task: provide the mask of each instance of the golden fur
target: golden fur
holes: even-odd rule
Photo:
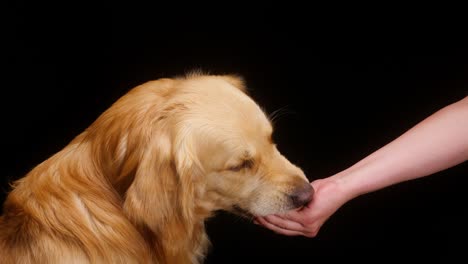
[[[246,95],[243,80],[234,76],[192,74],[185,77],[150,81],[131,90],[108,109],[87,129],[62,150],[37,166],[23,178],[15,182],[4,204],[4,214],[0,219],[0,263],[68,263],[198,263],[202,261],[209,243],[204,227],[204,220],[217,210],[240,211],[253,215],[263,215],[287,211],[301,206],[290,197],[301,191],[310,197],[312,191],[303,172],[280,154],[271,140],[272,127],[268,119],[254,101]]]

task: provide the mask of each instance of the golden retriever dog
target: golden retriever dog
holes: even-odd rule
[[[299,208],[312,200],[313,190],[303,172],[280,154],[272,140],[272,125],[262,109],[247,95],[243,80],[233,75],[212,75],[197,73],[184,76],[151,81],[134,88],[118,100],[92,124],[60,151],[34,168],[24,177],[15,182],[4,204],[4,213],[0,220],[0,263],[29,263],[77,263],[201,263],[210,245],[205,231],[204,221],[219,209],[251,217],[283,212]]]

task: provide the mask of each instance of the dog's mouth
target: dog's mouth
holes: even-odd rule
[[[237,215],[241,216],[250,220],[256,219],[254,218],[257,217],[248,211],[249,210],[244,209],[238,205],[233,205],[232,209],[234,209],[231,211]]]

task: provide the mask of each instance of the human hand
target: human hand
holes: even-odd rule
[[[313,199],[308,205],[298,210],[290,211],[284,214],[278,214],[261,217],[256,217],[256,222],[277,233],[290,236],[295,236],[300,235],[308,237],[315,237],[326,220],[334,213],[345,203],[349,200],[349,197],[341,187],[332,177],[313,181],[311,184],[315,191]]]

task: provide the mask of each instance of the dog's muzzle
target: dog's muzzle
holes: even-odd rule
[[[307,183],[302,186],[294,190],[292,194],[289,195],[289,197],[296,208],[299,208],[308,204],[312,199],[314,194],[314,190],[312,186],[308,183]]]

